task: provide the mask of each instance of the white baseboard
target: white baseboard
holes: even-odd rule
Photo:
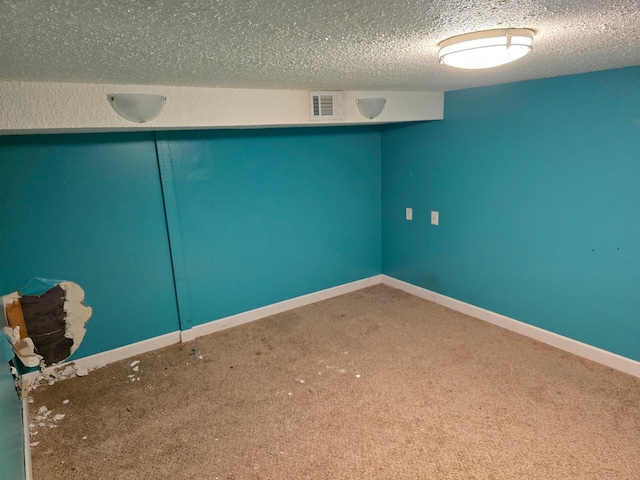
[[[190,329],[180,331],[180,343],[185,343],[195,339],[196,338],[196,334],[193,328],[188,328]]]
[[[286,311],[381,283],[381,274],[301,296],[196,326],[187,330],[177,331],[114,349],[45,368],[43,372],[37,371],[27,373],[22,376],[23,381],[32,382],[48,372],[63,368],[69,364],[74,364],[77,368],[89,370],[177,343],[185,343],[201,336],[206,335]]]
[[[613,353],[534,326],[484,309],[431,291],[382,274],[382,283],[454,310],[539,341],[565,351],[640,378],[640,362]]]
[[[25,478],[27,480],[32,480],[33,477],[32,472],[31,442],[30,435],[29,420],[29,416],[28,399],[22,399],[23,430],[24,438],[24,456]]]
[[[193,327],[193,338],[195,338],[254,321],[263,318],[324,300],[382,283],[382,275],[376,275],[371,277],[341,285],[276,303],[252,310],[234,315]]]
[[[640,362],[592,346],[475,306],[385,275],[377,275],[280,302],[196,326],[184,331],[177,331],[62,364],[46,368],[44,372],[62,367],[71,362],[77,367],[88,370],[181,342],[187,342],[199,337],[220,331],[324,300],[382,283],[449,308],[542,342],[568,352],[640,378]],[[24,374],[22,379],[31,383],[43,374],[39,371]]]
[[[23,381],[27,381],[30,383],[48,372],[62,368],[66,365],[70,364],[74,364],[77,368],[89,370],[144,353],[171,345],[180,342],[180,332],[176,331],[131,344],[96,354],[45,368],[43,371],[36,371],[27,373],[22,376]]]

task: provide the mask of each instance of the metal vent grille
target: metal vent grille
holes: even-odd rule
[[[314,95],[313,98],[313,116],[333,116],[334,112],[333,105],[333,95]]]
[[[342,119],[342,92],[310,92],[310,112],[312,120],[335,119]]]

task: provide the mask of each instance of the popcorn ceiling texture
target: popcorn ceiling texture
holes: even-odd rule
[[[621,67],[640,64],[640,7],[637,0],[520,0],[459,0],[449,1],[387,0],[251,0],[115,1],[106,0],[34,2],[0,0],[0,81],[74,82],[251,88],[375,90],[447,90]],[[437,43],[449,37],[473,31],[507,27],[535,29],[534,53],[513,64],[488,71],[463,71],[437,64]]]

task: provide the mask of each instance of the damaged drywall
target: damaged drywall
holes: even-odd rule
[[[89,374],[89,370],[77,366],[75,363],[71,362],[62,365],[41,369],[37,376],[29,382],[27,386],[25,387],[23,382],[23,387],[28,393],[44,385],[52,385],[62,380],[77,377],[82,377]],[[94,368],[102,368],[100,366]]]
[[[44,367],[57,364],[67,359],[80,345],[86,332],[86,325],[92,314],[92,309],[84,304],[84,290],[75,282],[36,278],[27,283],[23,288],[2,297],[5,325],[3,330],[9,341],[15,354],[26,367]]]

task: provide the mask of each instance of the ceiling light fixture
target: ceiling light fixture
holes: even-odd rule
[[[386,103],[386,98],[360,98],[356,100],[357,106],[361,114],[366,118],[373,119],[380,115],[384,108]]]
[[[108,99],[113,109],[121,116],[127,120],[137,123],[143,123],[148,122],[156,118],[160,113],[166,101],[166,97],[161,95],[153,94],[130,93],[128,94],[109,94]]]
[[[487,31],[471,33],[450,38],[440,43],[439,57],[440,63],[458,68],[471,69],[479,69],[495,67],[517,60],[531,51],[533,42],[534,32],[528,29],[500,29]]]

